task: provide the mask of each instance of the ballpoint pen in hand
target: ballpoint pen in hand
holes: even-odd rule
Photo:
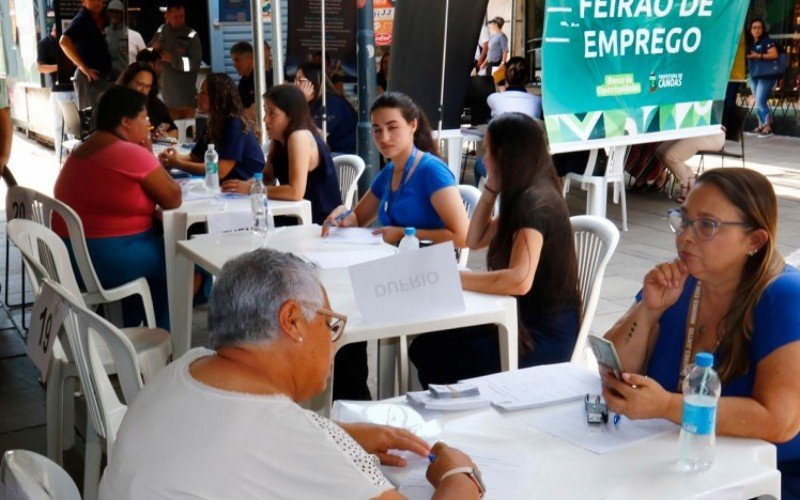
[[[346,210],[346,211],[334,218],[334,220],[337,224],[352,213],[352,210]],[[333,225],[333,222],[329,220],[325,222],[326,225],[331,226]]]

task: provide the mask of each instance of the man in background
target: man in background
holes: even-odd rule
[[[504,23],[503,18],[498,16],[488,21],[487,24],[490,32],[488,44],[488,49],[486,59],[483,63],[487,75],[491,75],[495,69],[503,68],[509,52],[508,39],[502,31]]]
[[[160,26],[149,45],[161,53],[161,90],[163,98],[173,120],[191,118],[195,116],[197,90],[196,82],[202,56],[202,46],[197,32],[185,24],[185,8],[182,0],[168,0],[165,17],[166,23]]]
[[[146,46],[140,34],[134,30],[130,29],[125,22],[125,13],[123,3],[119,0],[111,0],[108,5],[107,10],[110,23],[105,29],[106,36],[112,60],[113,73],[117,76],[130,64],[135,61],[136,54]]]
[[[57,32],[55,22],[49,25],[48,34],[40,40],[37,46],[37,70],[41,75],[49,77],[51,81],[51,94],[54,108],[54,140],[55,152],[59,152],[62,144],[63,134],[63,121],[59,101],[72,101],[77,105],[71,81],[67,77],[59,78],[58,62],[61,57],[61,49],[57,40]]]
[[[102,17],[103,0],[82,0],[82,7],[61,36],[60,45],[67,57],[74,63],[77,68],[74,75],[74,84],[80,110],[94,106],[102,92],[113,84],[111,58],[104,30],[104,21]]]
[[[255,116],[254,65],[253,46],[244,40],[233,45],[230,50],[232,61],[234,68],[241,78],[238,84],[238,90],[241,101],[249,117],[254,120]],[[266,90],[273,86],[271,69],[265,76],[265,80]]]

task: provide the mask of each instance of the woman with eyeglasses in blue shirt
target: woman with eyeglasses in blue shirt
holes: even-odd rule
[[[645,276],[643,287],[631,308],[604,337],[614,342],[625,372],[622,382],[606,376],[603,395],[610,409],[633,419],[662,418],[681,423],[683,402],[681,383],[698,352],[714,353],[715,367],[722,381],[722,394],[718,408],[716,432],[720,435],[763,439],[777,444],[784,498],[797,498],[800,490],[800,393],[797,389],[800,370],[800,272],[786,265],[777,248],[777,199],[770,183],[761,173],[741,168],[714,169],[700,176],[680,210],[670,212],[669,221],[676,234],[677,260],[659,264]]]

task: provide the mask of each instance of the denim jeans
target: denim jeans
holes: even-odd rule
[[[777,81],[776,79],[756,79],[750,78],[750,84],[755,100],[759,125],[765,125],[769,123],[770,111],[767,102],[771,91]]]

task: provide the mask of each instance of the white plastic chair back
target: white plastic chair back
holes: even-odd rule
[[[66,245],[61,238],[48,228],[30,220],[16,219],[8,222],[7,229],[9,237],[25,259],[28,275],[37,295],[44,279],[49,278],[64,286],[71,293],[80,296],[80,291],[72,269]]]
[[[24,450],[9,450],[4,453],[0,467],[0,498],[27,500],[81,500],[80,495],[76,485],[70,477],[59,465],[48,458],[32,451]]]
[[[579,289],[582,301],[582,321],[578,337],[571,360],[573,362],[578,362],[583,360],[585,353],[585,344],[599,300],[601,287],[605,269],[617,246],[620,235],[616,226],[606,218],[588,215],[570,217],[574,238],[578,264]]]
[[[56,99],[63,122],[63,133],[69,136],[80,139],[81,135],[81,121],[79,111],[77,106],[72,100],[62,100]]]
[[[336,168],[341,194],[343,204],[348,208],[352,208],[354,204],[355,193],[357,188],[358,181],[365,169],[365,163],[358,155],[341,155],[332,159]]]
[[[143,302],[147,327],[154,328],[156,325],[151,293],[145,278],[141,278],[112,289],[107,289],[102,286],[93,265],[89,252],[81,219],[73,209],[64,203],[34,190],[19,186],[10,189],[7,198],[7,207],[15,202],[25,204],[24,212],[31,215],[26,217],[50,229],[53,212],[61,217],[67,227],[70,243],[85,290],[83,295],[87,306],[111,303],[133,295],[140,295]]]
[[[458,190],[470,221],[474,213],[481,195],[481,191],[477,188],[471,185],[466,185],[462,184],[458,186]],[[458,261],[460,266],[466,266],[468,261],[469,248],[460,248]]]
[[[120,330],[106,320],[87,308],[80,299],[52,280],[45,279],[42,287],[53,289],[64,301],[64,305],[69,311],[64,322],[64,328],[74,355],[80,379],[86,395],[89,417],[94,428],[99,436],[107,440],[106,449],[110,450],[125,411],[127,407],[119,399],[104,368],[97,350],[96,340],[90,332],[96,333],[109,347],[116,366],[119,381],[126,403],[131,404],[143,386],[136,352],[132,343]]]
[[[182,144],[189,142],[188,133],[188,129],[192,128],[196,134],[196,119],[192,118],[184,119],[173,120],[178,130],[178,142]]]

